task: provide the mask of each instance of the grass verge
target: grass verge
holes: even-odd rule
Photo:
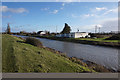
[[[15,73],[13,72],[24,73],[34,72],[49,73],[73,73],[90,72],[95,72],[94,70],[90,69],[87,67],[85,67],[73,62],[67,58],[64,57],[58,54],[56,54],[44,48],[39,48],[32,45],[28,44],[25,43],[24,40],[21,39],[13,36],[12,35],[8,35],[4,34],[2,38],[2,62],[3,60],[2,64],[3,72],[8,72],[6,73],[10,72]]]

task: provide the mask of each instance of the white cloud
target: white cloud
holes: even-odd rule
[[[97,24],[91,24],[93,25],[88,25],[84,26],[84,29],[94,29],[96,25]]]
[[[65,2],[73,2],[75,0],[65,0]]]
[[[104,15],[108,14],[112,12],[113,13],[118,13],[118,8],[114,8],[116,9],[111,9],[107,11],[102,15]]]
[[[76,27],[76,28],[80,29],[81,32],[94,32],[94,31],[96,24],[89,24],[91,25],[87,25]]]
[[[65,3],[62,3],[62,6],[65,6]]]
[[[80,17],[73,14],[71,16],[74,18]]]
[[[11,18],[12,16],[11,15],[5,16],[2,15],[2,18]]]
[[[53,12],[50,12],[54,14],[58,13],[58,10],[54,10]]]
[[[96,26],[100,27],[100,32],[107,32],[114,31],[118,31],[118,18],[108,18],[110,19],[106,19],[98,21],[94,21],[95,24],[86,25],[78,27],[75,27],[80,29],[81,27],[81,31],[91,32],[95,32],[95,26],[98,25]],[[98,30],[97,31],[98,33]]]
[[[71,3],[69,2],[63,2],[62,5],[63,6],[59,9],[64,9],[64,7],[65,5]]]
[[[0,11],[5,12],[19,13],[27,12],[29,11],[24,8],[9,8],[6,6],[1,6],[0,9],[1,7]]]
[[[61,10],[65,8],[61,7],[60,10],[61,8]]]
[[[106,32],[107,31],[108,32],[113,31],[117,31],[118,29],[118,18],[113,18],[109,19],[106,19],[100,22],[102,26],[101,31]]]
[[[91,17],[97,17],[97,15],[93,14],[87,14],[79,15],[71,14],[71,17],[74,18],[81,18],[85,19]]]
[[[62,7],[60,8],[61,10],[65,8],[64,7],[66,3],[62,3]]]
[[[49,8],[41,8],[41,10],[45,11],[49,10]]]
[[[93,24],[89,25],[86,25],[85,24],[84,29],[88,30],[92,30],[90,29],[94,30],[96,25],[98,27],[102,27],[102,25],[101,24]]]
[[[90,16],[90,14],[86,14],[83,16],[88,17]]]
[[[113,13],[118,13],[118,8],[109,9],[105,7],[100,7],[102,8],[98,7],[100,8],[97,7],[95,8],[90,10],[90,13],[86,14],[85,13],[82,17],[86,18],[91,17],[96,17],[97,18],[104,17],[108,14]],[[102,11],[103,10],[105,11],[101,13],[100,11]]]
[[[94,14],[85,14],[84,16],[85,18],[90,17],[92,17],[96,15]]]
[[[100,24],[98,24],[97,27],[101,27],[99,28],[104,27]]]
[[[56,0],[56,2],[62,2],[60,1],[65,2],[80,2],[82,0]]]
[[[64,2],[60,5],[63,7],[60,8],[61,10],[64,9],[65,5],[69,4],[74,0],[67,0],[63,1]],[[59,2],[59,1],[58,0],[58,2]]]
[[[107,8],[105,7],[100,7],[102,8],[96,7],[97,12],[98,11],[107,10]]]

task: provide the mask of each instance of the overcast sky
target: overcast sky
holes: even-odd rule
[[[37,31],[42,30],[47,30],[51,32],[55,32],[56,30],[56,26],[58,32],[62,31],[63,27],[64,27],[64,23],[68,23],[69,26],[71,26],[72,32],[76,32],[78,28],[81,32],[94,32],[95,28],[96,25],[101,28],[101,32],[117,31],[118,29],[118,3],[116,2],[3,2],[1,7],[2,9],[0,12],[2,12],[2,25],[3,25],[2,29],[3,31],[6,29],[7,25],[7,23],[10,23],[10,26],[13,32],[18,32],[23,30],[29,32]]]

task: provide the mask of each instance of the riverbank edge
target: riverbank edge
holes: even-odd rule
[[[79,40],[67,38],[54,37],[40,36],[32,36],[32,37],[44,38],[48,39],[61,41],[70,42],[84,44],[92,45],[101,46],[108,47],[119,48],[120,46],[120,42],[119,41],[117,42],[107,42],[95,41],[83,40]],[[30,36],[30,37],[31,37],[31,36]]]
[[[4,37],[2,38],[4,42],[3,41],[4,45],[6,43],[7,48],[5,48],[5,45],[3,49],[6,49],[2,51],[5,53],[9,55],[4,56],[4,61],[8,60],[8,62],[3,62],[5,63],[4,66],[3,70],[5,70],[2,72],[9,72],[22,73],[20,72],[24,73],[28,72],[32,73],[30,72],[36,73],[40,72],[45,73],[52,73],[56,72],[61,73],[67,73],[65,72],[70,73],[68,72],[73,73],[95,73],[97,72],[92,69],[87,68],[89,67],[85,67],[81,65],[75,63],[69,60],[69,59],[62,56],[58,54],[56,54],[50,51],[46,50],[46,47],[44,50],[44,46],[40,47],[34,46],[28,43],[27,44],[24,38],[22,41],[22,38],[11,35],[4,35],[6,36],[2,36]],[[11,57],[9,54],[9,53],[14,53],[10,55],[12,55]],[[9,52],[12,50],[14,52]],[[8,63],[12,62],[11,63],[12,64],[8,64]],[[14,66],[15,67],[10,67],[10,66]],[[10,48],[8,47],[12,47],[12,49]],[[16,62],[14,63],[12,63],[14,61]],[[8,44],[10,43],[10,45],[7,45]],[[6,52],[3,51],[8,51]],[[12,60],[13,59],[14,59],[16,60]],[[9,60],[8,58],[9,56]],[[26,54],[23,54],[24,53]],[[43,69],[40,69],[41,68]]]
[[[116,71],[112,69],[109,69],[99,64],[97,64],[93,62],[86,60],[75,57],[74,56],[70,57],[69,57],[64,53],[56,50],[48,47],[44,47],[44,49],[46,49],[56,54],[58,54],[66,58],[67,58],[73,62],[83,66],[87,67],[96,71],[97,72],[104,72],[102,73],[106,72],[104,73],[110,72],[115,73],[120,71]]]
[[[103,66],[90,61],[82,59],[77,58],[73,56],[74,57],[69,57],[64,53],[51,48],[43,46],[42,48],[43,48],[52,52],[56,54],[58,54],[66,58],[67,58],[73,62],[83,66],[87,67],[96,71],[97,72],[101,72],[105,73],[110,72],[114,72],[112,73],[119,72],[112,69],[109,69]],[[24,38],[19,37],[19,38],[24,39]]]

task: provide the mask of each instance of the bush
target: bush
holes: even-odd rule
[[[32,45],[39,47],[42,47],[42,42],[41,44],[40,40],[33,38],[29,37],[25,39],[27,40],[25,42]]]
[[[24,38],[20,37],[19,38],[23,40],[24,40]]]
[[[120,40],[120,34],[116,34],[111,37],[104,40]]]

